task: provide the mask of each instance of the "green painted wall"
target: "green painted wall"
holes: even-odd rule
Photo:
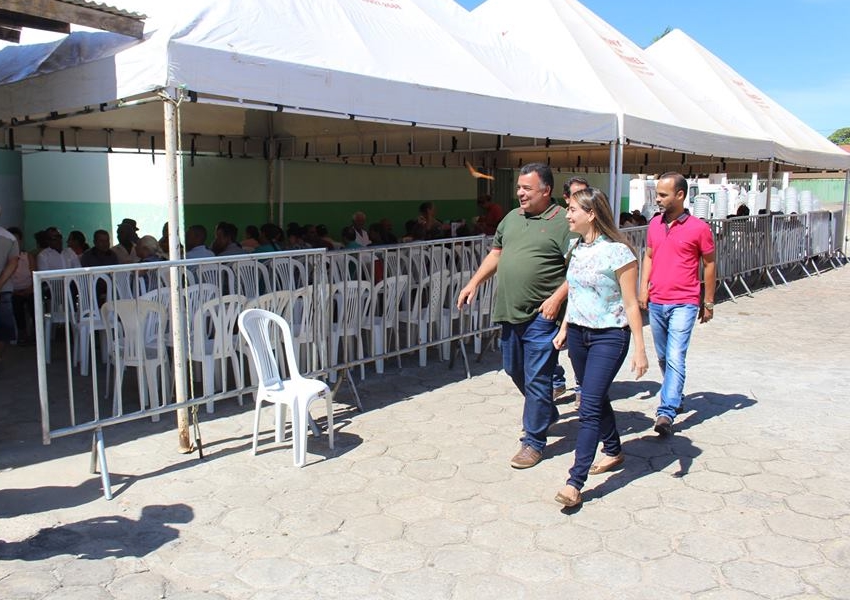
[[[788,182],[790,186],[795,188],[799,191],[808,190],[812,191],[813,195],[820,199],[822,204],[834,207],[843,205],[845,181],[843,178],[839,179],[792,179]]]

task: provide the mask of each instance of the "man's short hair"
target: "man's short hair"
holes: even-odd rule
[[[190,232],[197,237],[197,239],[203,240],[205,243],[207,236],[207,231],[205,226],[201,225],[190,225],[187,231]]]
[[[234,224],[226,222],[221,222],[217,228],[218,230],[223,236],[232,241],[235,241],[238,235],[238,228]]]
[[[666,172],[659,177],[659,181],[665,179],[669,179],[673,180],[674,186],[674,192],[682,191],[687,199],[688,189],[688,183],[685,177],[681,174],[677,172]]]
[[[571,178],[564,184],[563,191],[564,195],[568,198],[570,197],[570,190],[571,186],[575,183],[584,185],[586,188],[590,187],[589,182],[585,178],[576,176]]]
[[[527,175],[533,172],[537,174],[542,184],[549,187],[551,192],[554,188],[554,177],[551,168],[547,165],[543,163],[529,163],[520,168],[520,175]]]

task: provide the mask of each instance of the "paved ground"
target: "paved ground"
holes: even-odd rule
[[[308,467],[294,469],[289,442],[277,447],[271,439],[271,408],[266,416],[260,455],[251,457],[251,411],[230,402],[203,423],[207,459],[177,455],[172,419],[136,423],[105,432],[116,491],[113,502],[102,500],[97,476],[88,474],[88,437],[79,436],[44,447],[39,444],[30,351],[13,352],[0,377],[0,552],[0,599],[75,598],[263,599],[270,598],[584,598],[625,600],[631,598],[850,598],[850,416],[846,312],[850,268],[844,268],[719,305],[713,323],[698,327],[690,352],[687,409],[670,440],[657,440],[651,428],[660,376],[656,366],[638,383],[624,370],[612,391],[628,458],[622,470],[590,478],[581,510],[566,513],[553,499],[571,462],[577,421],[570,398],[560,405],[562,421],[553,427],[545,461],[531,470],[515,471],[508,466],[520,429],[520,399],[492,353],[474,366],[471,380],[440,362],[369,377],[359,388],[368,412],[358,414],[342,403],[338,408],[338,447],[329,452],[325,439],[309,441]]]

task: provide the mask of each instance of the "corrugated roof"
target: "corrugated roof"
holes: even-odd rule
[[[141,13],[132,12],[103,3],[92,0],[56,0],[59,2],[78,6],[88,8],[112,15],[142,20],[148,16]]]

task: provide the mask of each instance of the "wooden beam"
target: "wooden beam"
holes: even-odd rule
[[[140,38],[143,36],[144,22],[135,18],[111,14],[97,9],[70,4],[53,0],[0,0],[0,8],[10,11],[41,18],[80,25]]]
[[[65,22],[17,13],[0,8],[0,26],[4,26],[14,28],[28,27],[29,28],[60,33],[70,33],[70,25]],[[2,6],[2,0],[0,0],[0,6]]]
[[[13,43],[19,43],[21,33],[20,29],[0,25],[0,40]]]

